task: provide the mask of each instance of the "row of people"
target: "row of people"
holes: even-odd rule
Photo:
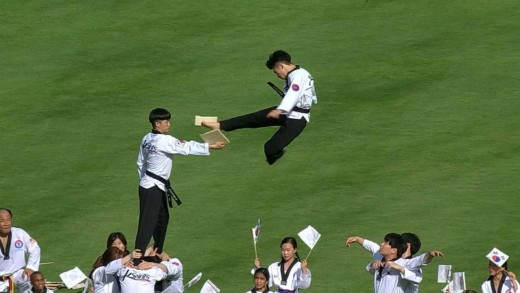
[[[423,276],[420,267],[431,262],[433,257],[442,256],[442,252],[433,250],[414,258],[421,245],[419,238],[415,234],[409,233],[400,234],[388,233],[380,245],[358,236],[348,237],[346,241],[347,248],[353,243],[359,243],[374,256],[374,260],[367,265],[367,270],[374,274],[374,292],[418,292],[418,285]],[[5,292],[12,283],[21,293],[30,290],[41,292],[41,284],[44,275],[39,272],[34,274],[39,269],[40,255],[40,248],[37,242],[26,233],[23,229],[12,226],[12,212],[5,208],[0,208],[0,292]],[[270,265],[267,269],[263,270],[259,259],[254,260],[258,271],[264,271],[264,277],[268,283],[268,288],[272,287],[278,292],[294,292],[310,286],[311,276],[306,260],[299,260],[296,240],[292,237],[285,237],[280,245],[281,253],[281,261]],[[123,277],[127,277],[138,274],[131,273],[131,269],[146,270],[159,265],[144,264],[139,266],[131,262],[132,258],[138,258],[140,252],[128,253],[125,236],[120,233],[114,233],[109,236],[105,253],[97,260],[91,273],[92,278],[97,282],[100,292],[119,292],[120,288],[116,283],[105,287],[108,282],[106,267],[112,267],[108,275],[114,274],[114,261],[119,264],[118,270],[124,270]],[[482,293],[501,292],[518,292],[519,286],[514,273],[508,270],[506,261],[501,267],[490,261],[488,267],[490,276],[482,286]],[[182,265],[178,259],[170,258],[166,253],[162,253],[160,258],[154,257],[155,261],[163,265],[161,276],[169,276],[178,281],[179,287],[178,292],[182,292]],[[154,251],[147,251],[145,256],[153,256]],[[100,267],[104,267],[105,273],[99,275]],[[255,271],[255,281],[257,276]]]
[[[374,275],[374,293],[415,293],[419,292],[419,284],[422,280],[422,272],[421,267],[430,263],[434,257],[443,256],[442,252],[436,250],[432,250],[417,257],[413,257],[419,250],[421,246],[421,242],[419,238],[416,234],[410,233],[396,234],[398,233],[389,233],[384,237],[384,241],[379,245],[376,243],[359,236],[351,236],[346,238],[346,246],[350,247],[353,243],[357,243],[370,252],[373,256],[373,260],[366,266],[366,270]],[[519,293],[519,284],[514,273],[508,270],[506,261],[501,267],[489,260],[488,269],[490,276],[481,286],[482,293]],[[465,290],[470,293],[474,290]],[[449,290],[445,293],[450,293]]]
[[[183,278],[183,268],[179,259],[169,257],[165,252],[157,254],[156,249],[148,248],[143,258],[139,250],[135,250],[131,253],[128,252],[126,239],[122,233],[117,232],[109,235],[107,242],[107,249],[95,262],[89,275],[93,282],[95,293],[115,293],[152,292],[179,293],[184,291]],[[305,260],[300,260],[297,243],[295,237],[285,237],[280,244],[281,254],[281,260],[270,265],[267,269],[261,267],[260,259],[255,259],[254,288],[250,292],[269,292],[269,288],[276,288],[275,292],[296,292],[300,289],[309,288],[311,281],[311,273]],[[145,261],[135,261],[140,259]]]

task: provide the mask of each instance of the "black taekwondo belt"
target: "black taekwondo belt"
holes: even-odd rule
[[[157,180],[161,182],[165,185],[166,193],[169,207],[171,208],[173,207],[172,200],[176,202],[176,204],[180,206],[183,203],[173,189],[169,180],[161,177],[160,176],[149,171],[146,171],[145,174],[152,178]]]
[[[296,107],[293,107],[291,111],[293,111],[301,113],[310,113],[310,107],[309,109],[305,109],[301,108],[294,106]]]

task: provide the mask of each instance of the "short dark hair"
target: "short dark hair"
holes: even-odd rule
[[[390,247],[393,248],[397,249],[397,257],[401,257],[404,252],[405,252],[407,247],[405,241],[401,235],[396,233],[390,233],[386,235],[385,236],[384,240],[389,243]]]
[[[271,70],[273,69],[275,64],[278,62],[289,64],[291,63],[291,56],[286,52],[282,50],[277,50],[272,53],[269,57],[269,58],[266,62],[266,67]]]
[[[34,277],[35,279],[36,277],[36,276],[40,275],[43,279],[44,277],[44,276],[42,272],[40,271],[35,271],[31,274],[30,278],[30,282],[32,282]]]
[[[264,278],[265,276],[267,282],[269,282],[270,276],[268,269],[261,267],[262,268],[257,268],[254,273],[254,276],[257,276],[255,275],[259,273],[263,275],[264,275]]]
[[[10,210],[6,208],[0,208],[0,211],[7,211],[12,219],[13,215],[11,211],[12,210]]]
[[[410,257],[414,255],[420,250],[421,246],[421,242],[419,238],[416,234],[407,232],[402,234],[401,235],[405,242],[410,244],[410,251],[411,255]]]
[[[170,120],[171,118],[171,114],[168,110],[161,108],[156,108],[152,110],[149,115],[149,121],[152,125],[152,127],[155,126],[155,122],[157,121],[164,120]]]

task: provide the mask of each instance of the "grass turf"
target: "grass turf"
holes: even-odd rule
[[[243,130],[227,134],[233,143],[210,157],[175,157],[173,181],[185,204],[173,209],[166,249],[184,262],[186,279],[200,271],[226,292],[241,292],[252,286],[249,272],[254,256],[250,230],[261,217],[259,255],[265,264],[278,260],[280,240],[312,224],[323,236],[309,260],[314,279],[308,292],[371,292],[371,277],[362,270],[370,256],[359,247],[344,248],[346,235],[361,235],[379,242],[385,233],[413,231],[421,236],[424,249],[438,248],[447,256],[426,269],[421,291],[434,292],[444,285],[435,283],[436,263],[452,264],[454,271],[465,271],[469,288],[478,288],[487,275],[485,255],[494,245],[511,255],[510,269],[517,272],[519,255],[515,249],[518,217],[519,120],[518,83],[519,54],[517,2],[461,1],[331,1],[318,4],[314,1],[213,2],[149,1],[137,3],[94,1],[83,3],[64,1],[2,3],[0,78],[1,175],[2,205],[15,210],[15,224],[25,229],[41,243],[43,262],[56,262],[40,268],[53,281],[60,273],[77,265],[85,272],[102,251],[107,234],[117,230],[124,232],[133,244],[137,219],[137,188],[135,163],[139,141],[149,128],[146,118],[150,109],[161,105],[173,111],[173,136],[195,140],[203,130],[192,125],[194,114],[215,115],[225,118],[277,104],[277,97],[264,83],[276,77],[262,65],[270,52],[282,47],[315,76],[319,102],[306,131],[288,148],[286,156],[271,168],[263,162],[262,145],[275,129]],[[301,256],[309,250],[300,242]]]

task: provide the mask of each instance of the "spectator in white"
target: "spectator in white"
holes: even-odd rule
[[[112,246],[107,248],[100,258],[102,259],[95,264],[93,269],[89,275],[93,282],[94,292],[97,293],[120,293],[120,286],[116,278],[115,274],[105,274],[106,267],[110,262],[120,258],[124,257],[124,252],[119,248],[115,246]]]
[[[374,260],[367,265],[367,271],[372,271],[380,266],[382,257],[379,253],[380,245],[374,242],[358,236],[351,236],[346,241],[347,248],[352,243],[356,242],[362,246],[373,254]],[[415,293],[419,292],[419,284],[422,280],[422,271],[420,267],[410,270],[404,266],[400,268],[398,264],[394,263],[395,268],[401,271],[403,279],[409,281],[405,283],[403,290],[406,293]],[[421,242],[419,238],[416,234],[407,232],[402,234],[401,235],[405,241],[407,247],[406,250],[401,257],[405,262],[413,257],[419,250],[421,246]]]
[[[32,288],[24,292],[25,293],[54,293],[54,291],[47,288],[46,289],[45,283],[45,279],[44,275],[40,272],[38,271],[33,272],[33,273],[30,278],[30,282],[32,286]]]
[[[516,275],[512,272],[508,270],[508,266],[507,261],[500,267],[491,261],[489,261],[488,268],[489,274],[489,278],[481,285],[482,293],[518,293],[520,285],[516,279]]]
[[[0,208],[0,275],[3,281],[0,281],[0,292],[6,292],[9,288],[10,279],[19,292],[23,292],[31,287],[29,280],[31,274],[39,269],[40,257],[40,248],[35,240],[31,238],[27,232],[20,228],[12,227],[12,221],[13,213],[8,209],[4,208]],[[29,255],[26,261],[26,254]]]
[[[269,283],[269,287],[274,287],[276,288],[275,292],[282,293],[287,292],[296,293],[300,292],[299,289],[306,289],[310,287],[312,276],[306,259],[300,260],[298,252],[297,240],[293,237],[285,237],[280,244],[281,254],[281,261],[273,263],[267,268],[270,276]],[[261,266],[260,260],[258,258],[254,260],[256,268],[260,268]]]
[[[384,241],[380,246],[379,253],[382,257],[382,259],[370,268],[370,272],[374,274],[374,293],[384,293],[388,292],[397,293],[403,293],[405,289],[408,285],[409,281],[404,278],[405,272],[404,267],[412,271],[425,264],[430,263],[434,256],[442,256],[443,254],[438,251],[433,251],[421,255],[421,256],[408,260],[401,258],[407,247],[406,243],[401,235],[394,233],[390,233],[385,236]],[[354,240],[352,236],[347,239],[347,247],[349,247],[351,243],[356,242],[361,243],[367,250],[371,250],[365,246],[367,240],[361,239]]]

